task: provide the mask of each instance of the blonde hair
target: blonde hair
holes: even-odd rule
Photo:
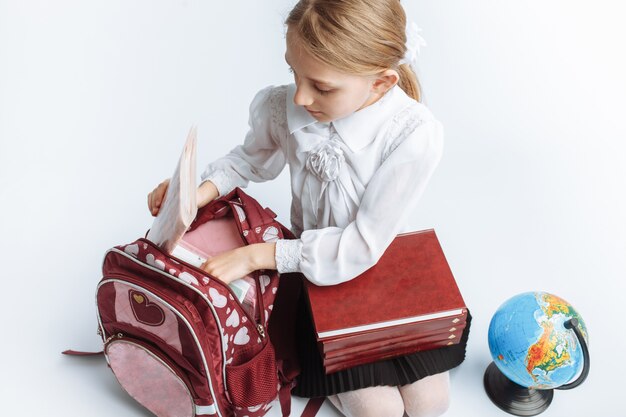
[[[358,75],[374,75],[388,68],[396,69],[400,77],[398,84],[408,95],[419,102],[421,98],[421,88],[415,72],[408,64],[399,65],[399,61],[404,57],[406,50],[406,14],[399,0],[300,0],[290,12],[285,22],[290,30],[295,30],[303,41],[305,48],[316,58],[342,72]]]

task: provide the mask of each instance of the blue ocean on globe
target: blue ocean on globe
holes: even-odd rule
[[[573,380],[583,368],[583,355],[581,346],[573,330],[564,327],[564,323],[571,318],[578,319],[579,329],[588,344],[587,330],[581,317],[569,303],[554,295],[543,292],[528,292],[514,296],[501,305],[492,318],[488,333],[488,342],[492,357],[499,370],[512,381],[526,388],[545,389],[556,388]]]

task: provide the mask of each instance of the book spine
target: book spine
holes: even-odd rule
[[[396,326],[344,336],[337,336],[332,338],[319,340],[322,350],[322,354],[363,344],[372,343],[384,342],[390,339],[405,337],[413,337],[417,334],[428,333],[435,331],[441,332],[461,326],[465,324],[467,311],[465,309],[462,315],[433,320],[412,323],[400,326]]]
[[[412,342],[417,344],[435,340],[448,339],[452,340],[459,337],[465,327],[465,321],[463,324],[454,326],[449,328],[437,329],[426,332],[413,333],[408,335],[404,335],[397,337],[388,337],[383,340],[349,346],[339,349],[324,352],[322,357],[329,359],[362,353],[363,352],[375,352],[389,347],[391,349],[399,344]]]

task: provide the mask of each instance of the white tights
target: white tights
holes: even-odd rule
[[[370,387],[337,394],[328,397],[332,404],[343,414],[347,417],[402,417],[406,411],[409,417],[434,417],[442,415],[449,407],[449,371],[426,377],[411,384],[396,387],[392,386],[382,386]]]

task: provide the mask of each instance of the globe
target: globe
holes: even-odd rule
[[[545,292],[527,292],[512,297],[500,306],[491,320],[488,332],[488,343],[493,360],[498,369],[509,379],[522,387],[541,390],[557,388],[571,381],[582,369],[584,363],[582,346],[574,332],[566,327],[566,321],[577,318],[578,328],[588,344],[588,334],[582,318],[570,304],[561,298]]]

